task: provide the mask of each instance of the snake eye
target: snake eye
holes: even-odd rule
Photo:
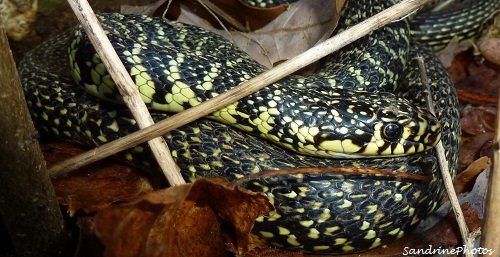
[[[383,131],[383,136],[388,139],[394,139],[400,136],[401,132],[401,128],[399,125],[392,123],[387,123],[383,128],[382,133]]]

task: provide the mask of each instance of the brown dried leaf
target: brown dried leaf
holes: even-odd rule
[[[249,239],[255,218],[272,210],[272,206],[263,194],[251,192],[237,187],[226,186],[221,179],[200,179],[192,184],[187,184],[149,193],[136,202],[111,206],[96,215],[96,232],[106,247],[106,256],[226,256],[224,234],[221,222],[228,224],[233,228],[228,233],[236,232],[237,251],[241,253],[248,250]]]
[[[491,157],[491,148],[494,135],[494,127],[497,110],[495,106],[481,106],[477,107],[469,107],[465,108],[460,122],[462,130],[469,136],[462,137],[462,144],[459,156],[459,163],[462,168],[468,166],[480,157],[485,156]]]
[[[480,64],[475,59],[471,53],[464,53],[457,56],[456,57],[453,63],[448,69],[457,89],[458,95],[461,103],[481,104],[490,103],[496,103],[496,100],[498,92],[498,86],[500,83],[500,67],[490,62],[486,61]]]
[[[497,36],[500,35],[500,16],[498,16],[493,24],[486,29],[483,34],[482,38],[476,42],[475,40],[471,39],[463,41],[460,41],[456,38],[452,39],[452,40],[445,49],[441,50],[437,54],[439,58],[446,67],[450,67],[451,66],[455,56],[474,47],[475,53],[479,49],[480,54],[486,59],[495,64],[500,65],[500,38]]]
[[[449,47],[454,48],[447,53],[442,53],[447,61],[445,63],[453,61],[452,65],[447,68],[455,83],[461,103],[479,104],[490,103],[497,103],[498,86],[500,83],[500,70],[499,61],[500,41],[498,37],[500,29],[500,16],[498,16],[493,25],[488,27],[484,33],[482,38],[478,43],[478,47],[474,47],[474,53],[470,51],[459,54],[453,60],[453,56],[458,52],[455,50],[461,47],[456,43]],[[486,61],[479,63],[478,53],[485,57]]]
[[[135,170],[129,166],[118,163],[114,161],[104,160],[84,167],[76,171],[72,172],[67,176],[54,177],[52,180],[55,189],[59,204],[67,205],[70,216],[73,216],[78,210],[82,210],[87,213],[93,212],[104,208],[115,202],[124,201],[129,201],[137,199],[141,194],[152,191],[155,186],[144,174]],[[66,143],[59,143],[55,144],[41,145],[48,165],[49,166],[65,159],[78,155],[84,151],[82,148]]]
[[[466,51],[474,46],[473,42],[469,40],[461,41],[458,40],[458,38],[453,38],[447,46],[443,49],[436,53],[436,54],[443,64],[447,68],[451,66],[454,60],[456,55],[458,55],[458,54]]]
[[[220,23],[223,22],[224,25],[229,28],[233,28],[239,31],[253,31],[262,28],[288,9],[289,5],[286,4],[270,8],[257,8],[245,5],[242,1],[236,0],[195,0],[181,2],[197,16],[206,21],[214,27],[219,28],[223,28]],[[207,2],[213,4],[216,8],[207,5]],[[214,14],[219,18],[215,19]],[[199,4],[203,1],[204,5]],[[210,13],[207,9],[210,9]]]
[[[462,130],[463,131],[470,135],[478,135],[490,132],[494,132],[495,126],[495,119],[497,111],[496,106],[481,106],[477,107],[469,107],[465,109],[460,122]]]
[[[337,24],[340,7],[333,0],[322,0],[320,1],[301,1],[291,6],[289,10],[264,27],[251,33],[232,33],[232,40],[242,49],[249,54],[258,62],[269,68],[274,66],[274,64],[291,58],[298,54],[327,39],[333,32]]]
[[[290,6],[290,8],[264,27],[249,33],[235,32],[229,32],[212,28],[206,25],[205,21],[201,19],[196,20],[192,15],[186,14],[180,16],[179,20],[199,26],[225,37],[237,45],[244,51],[248,53],[254,60],[269,68],[281,61],[289,59],[313,46],[329,37],[335,28],[338,20],[338,13],[344,1],[322,0],[320,1],[300,1]],[[182,13],[187,12],[184,8]]]
[[[500,38],[488,38],[490,39],[486,39],[479,42],[479,47],[480,51],[484,58],[493,63],[500,65]]]
[[[482,39],[478,42],[479,49],[482,55],[489,61],[498,65],[500,65],[500,15],[497,15],[492,25],[488,27],[486,31],[484,31]]]
[[[78,227],[78,246],[77,251],[74,256],[80,257],[91,256],[97,257],[102,256],[104,252],[104,248],[99,239],[96,237],[94,227],[94,216],[88,216],[78,215],[76,224]]]
[[[482,156],[487,156],[491,157],[490,153],[491,143],[495,134],[490,132],[491,133],[486,133],[477,135],[466,139],[462,144],[459,155],[459,165],[467,167],[477,159]]]
[[[490,158],[486,157],[481,157],[469,165],[466,170],[460,173],[455,180],[454,183],[455,192],[458,194],[464,193],[470,191],[475,182],[475,178],[484,170],[490,166]]]

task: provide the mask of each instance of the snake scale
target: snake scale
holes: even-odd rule
[[[232,180],[269,170],[316,167],[368,168],[392,171],[394,175],[328,172],[258,176],[243,184],[248,189],[266,194],[275,206],[275,211],[256,220],[253,233],[271,245],[310,252],[338,253],[359,252],[378,247],[400,238],[410,231],[438,207],[444,192],[433,147],[439,140],[443,141],[450,170],[455,175],[460,137],[456,93],[445,69],[429,49],[412,39],[416,28],[427,26],[417,15],[411,25],[405,20],[394,22],[376,31],[328,57],[325,66],[312,76],[292,75],[203,119],[188,124],[164,136],[185,179],[192,181],[199,177],[223,176]],[[177,112],[217,95],[262,72],[264,68],[254,62],[232,44],[218,36],[193,26],[161,19],[134,15],[104,14],[99,19],[149,107]],[[27,102],[36,126],[47,135],[91,147],[100,145],[136,131],[138,127],[129,112],[116,102],[120,102],[113,83],[81,29],[77,27],[73,32],[63,34],[44,43],[25,56],[19,67]],[[337,30],[342,30],[393,5],[389,0],[367,0],[363,1],[347,1]],[[122,159],[153,172],[157,169],[148,146],[144,144],[122,153]],[[430,85],[430,93],[423,89],[416,61],[417,56],[424,57]],[[474,13],[483,22],[500,4],[500,0],[488,1],[476,1],[488,14],[478,11]],[[427,92],[433,98],[438,115],[434,116],[425,109]],[[152,111],[152,116],[156,121],[166,118],[168,113]],[[429,181],[405,177],[397,174],[412,174],[428,177]],[[472,36],[471,31],[458,28],[458,35]]]

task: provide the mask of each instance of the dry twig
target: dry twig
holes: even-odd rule
[[[454,211],[461,235],[464,243],[468,249],[473,249],[473,244],[474,238],[469,234],[469,230],[465,221],[465,219],[459,203],[458,198],[453,185],[453,180],[451,177],[449,170],[449,164],[447,160],[445,155],[445,151],[441,140],[436,146],[436,152],[442,177],[444,182],[445,188],[451,204],[453,211]],[[429,93],[431,90],[428,81],[425,65],[423,58],[419,57],[416,59],[420,69],[422,83]],[[434,115],[435,115],[434,103],[430,94],[428,94],[427,102],[429,111]],[[469,252],[465,252],[465,256],[471,256]]]

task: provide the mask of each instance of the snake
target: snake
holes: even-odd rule
[[[468,12],[460,9],[442,14],[417,14],[384,26],[328,57],[323,67],[311,76],[291,75],[204,118],[187,124],[163,135],[184,178],[190,182],[202,177],[222,176],[231,180],[248,179],[241,185],[248,189],[266,194],[276,210],[256,219],[252,233],[271,246],[316,253],[346,253],[361,252],[388,244],[411,232],[418,224],[436,210],[445,195],[434,145],[442,141],[451,176],[456,174],[460,141],[458,102],[452,82],[446,70],[428,46],[439,48],[417,28],[425,28],[431,34],[437,32],[429,26],[444,14],[449,21],[463,22],[464,13],[473,17],[472,30],[457,25],[450,33],[457,37],[466,38],[477,35],[478,23],[484,24],[500,6],[500,0],[480,0],[466,6]],[[226,91],[266,70],[230,42],[215,34],[194,26],[155,17],[110,13],[97,16],[113,45],[137,86],[155,121],[166,119],[170,112],[180,112]],[[48,136],[92,147],[98,146],[127,135],[140,129],[130,112],[125,108],[113,82],[81,27],[46,41],[26,55],[19,65],[19,72],[28,105],[36,127]],[[341,31],[393,5],[393,0],[366,0],[362,1],[347,1],[342,11],[337,31]],[[118,154],[118,158],[153,173],[159,171],[147,144],[142,144]],[[424,88],[416,57],[423,57],[428,78],[429,90]],[[321,171],[286,172],[311,167],[323,169],[340,167],[350,172]],[[436,116],[427,111],[427,96],[433,99]],[[364,169],[390,172],[375,173],[355,172]],[[274,170],[281,173],[265,175]]]

